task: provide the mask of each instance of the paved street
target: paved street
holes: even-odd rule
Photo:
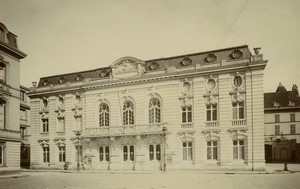
[[[265,189],[270,188],[274,189],[278,188],[293,189],[300,187],[300,172],[293,173],[269,174],[224,174],[226,173],[211,174],[200,172],[175,172],[151,174],[137,174],[129,173],[123,174],[117,173],[113,174],[109,173],[83,173],[43,172],[26,172],[27,177],[13,178],[5,178],[0,179],[0,189],[57,189],[61,188],[76,189],[88,188],[89,189],[97,188],[106,189],[184,189],[215,188],[222,189],[243,188],[250,189],[261,188]]]

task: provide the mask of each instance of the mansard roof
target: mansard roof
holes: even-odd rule
[[[23,52],[18,49],[17,40],[17,36],[8,30],[6,26],[2,23],[0,21],[0,50],[7,53],[12,55],[20,59],[25,58],[27,55]]]
[[[300,108],[300,98],[298,94],[297,86],[295,85],[293,86],[293,90],[289,91],[287,91],[285,87],[280,83],[279,84],[279,85],[276,91],[277,92],[268,93],[264,93],[264,106],[265,110],[272,109],[277,109],[296,108]]]
[[[161,58],[146,60],[145,61],[132,57],[124,57],[120,58],[112,63],[109,67],[99,68],[91,70],[58,75],[46,77],[41,78],[37,87],[41,87],[51,85],[57,85],[65,83],[71,83],[76,82],[83,81],[87,79],[94,80],[103,80],[108,79],[115,76],[115,74],[123,74],[120,72],[129,72],[134,70],[138,72],[142,69],[143,75],[136,75],[132,74],[128,76],[130,77],[141,76],[159,72],[171,69],[175,69],[177,71],[186,70],[190,68],[196,67],[196,64],[201,67],[206,68],[226,62],[246,60],[246,59],[250,60],[251,56],[251,53],[247,45],[238,46],[222,49],[208,51],[190,54],[169,57],[165,58]]]

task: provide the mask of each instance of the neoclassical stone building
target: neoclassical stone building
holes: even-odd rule
[[[28,56],[23,52],[18,49],[17,40],[17,36],[9,31],[4,24],[0,23],[0,174],[20,172],[20,144],[21,140],[20,133],[20,67],[20,60]]]
[[[108,67],[74,73],[45,77],[41,78],[38,84],[34,83],[33,87],[28,95],[31,99],[31,126],[30,130],[31,156],[31,168],[38,168],[44,167],[53,168],[62,168],[67,161],[70,168],[75,168],[79,158],[80,168],[106,170],[162,170],[166,166],[166,170],[183,169],[233,169],[256,170],[264,169],[264,136],[263,91],[263,72],[267,62],[259,52],[259,48],[255,48],[255,54],[251,54],[247,45],[165,58],[154,59],[145,61],[132,57],[124,57],[117,60]]]

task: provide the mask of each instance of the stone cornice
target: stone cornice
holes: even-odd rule
[[[10,45],[1,41],[0,42],[0,48],[3,48],[4,50],[5,51],[17,58],[20,59],[22,59],[26,57],[28,55],[23,52],[17,49],[17,48]]]

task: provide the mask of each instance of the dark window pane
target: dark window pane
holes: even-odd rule
[[[109,147],[107,147],[109,146],[105,147],[105,153],[106,161],[109,161],[109,155],[110,157],[109,151]]]
[[[123,149],[123,160],[126,161],[128,160],[128,151],[127,146],[124,146]]]
[[[161,159],[161,150],[160,145],[156,145],[156,158],[159,162]]]
[[[133,161],[134,161],[134,146],[130,146],[130,160]]]
[[[151,145],[149,147],[149,159],[150,161],[154,159],[154,147],[155,146]]]

